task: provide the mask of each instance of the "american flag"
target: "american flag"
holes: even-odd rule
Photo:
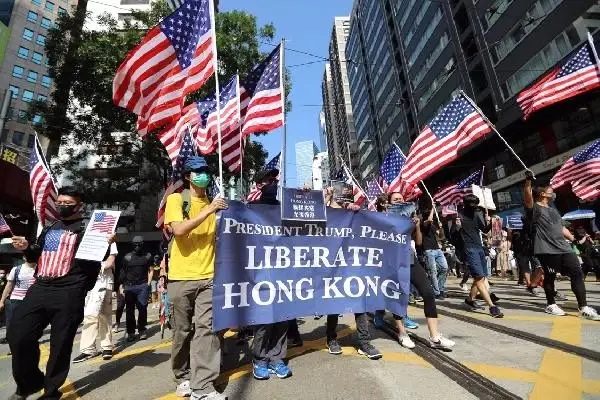
[[[211,186],[209,187],[208,194],[213,199],[219,196],[220,194],[220,180],[217,176],[216,178],[212,179]]]
[[[593,90],[600,87],[600,71],[593,42],[590,37],[586,43],[576,52],[566,59],[558,66],[546,74],[541,78],[531,87],[521,92],[517,97],[517,101],[524,114],[524,119],[526,119],[533,113],[539,110],[583,93]]]
[[[191,128],[193,134],[195,127],[198,123],[200,117],[199,116],[197,105],[196,103],[192,103],[183,110],[183,114],[176,124],[169,127],[157,135],[159,139],[165,148],[172,163],[173,167],[174,167],[177,161],[183,138],[186,132]]]
[[[56,220],[59,218],[55,203],[57,194],[53,178],[43,155],[42,149],[39,140],[36,135],[34,147],[31,152],[30,161],[30,186],[33,203],[40,223],[44,226]]]
[[[342,175],[343,173],[343,179],[348,185],[352,185],[353,189],[354,204],[361,206],[368,200],[367,196],[356,182],[354,178],[348,169],[343,165]]]
[[[479,112],[472,104],[467,96],[462,92],[451,100],[420,134],[412,145],[404,166],[402,170],[402,179],[414,184],[427,178],[446,165],[457,159],[460,151],[482,138],[492,129]]]
[[[242,84],[242,102],[244,101],[243,96],[244,91],[247,91],[250,98],[247,108],[243,114],[244,118],[242,132],[245,137],[253,133],[267,132],[282,126],[284,122],[284,89],[282,81],[283,75],[281,62],[283,50],[280,44],[273,51],[264,61],[257,65]]]
[[[72,260],[75,253],[78,238],[78,234],[62,229],[50,229],[47,233],[44,239],[44,244],[38,264],[37,276],[41,277],[54,278],[61,277],[67,274],[70,269]]]
[[[173,169],[171,182],[166,189],[158,209],[156,227],[162,227],[164,222],[164,217],[167,198],[170,194],[183,192],[184,186],[184,173],[183,169],[187,158],[195,155],[196,153],[191,135],[189,131],[186,131],[178,154],[178,158]]]
[[[21,268],[16,266],[15,271],[14,287],[10,295],[11,299],[13,296],[17,299],[23,299],[25,296],[28,290],[35,282],[35,276],[25,279],[21,273],[22,267],[18,277],[16,268]]]
[[[259,183],[254,185],[251,189],[247,197],[247,202],[251,203],[260,200],[262,196],[261,190],[264,185]],[[268,162],[263,169],[263,171],[280,170],[280,164],[281,152]]]
[[[461,204],[464,196],[472,193],[472,185],[475,184],[479,185],[481,183],[482,169],[474,172],[464,179],[453,185],[450,185],[440,190],[433,196],[434,200],[444,206]]]
[[[372,177],[372,179],[368,181],[366,191],[367,196],[369,200],[368,209],[372,211],[376,211],[376,205],[378,197],[383,194],[383,190],[376,179]]]
[[[116,221],[115,217],[104,212],[94,214],[94,220],[92,221],[91,230],[107,234],[113,233],[113,229]]]
[[[1,213],[0,216],[0,234],[8,232],[11,232],[11,228],[10,227],[7,223],[5,219]]]
[[[113,83],[113,99],[114,103],[138,115],[138,131],[143,138],[149,131],[175,121],[181,116],[185,98],[189,94],[201,88],[215,71],[216,55],[214,24],[214,13],[212,1],[206,0],[188,0],[151,30],[150,30],[142,42],[131,51],[117,70]]]
[[[421,196],[422,192],[418,185],[419,184],[413,184],[401,179],[402,172],[406,159],[404,155],[398,147],[394,145],[386,156],[381,166],[380,171],[386,193],[392,193],[397,192],[402,193],[406,201],[412,200]]]
[[[571,184],[572,191],[581,199],[587,201],[592,201],[600,197],[600,139],[594,142],[590,145],[577,153],[563,165],[553,177],[550,182],[553,188],[557,188],[569,183]]]

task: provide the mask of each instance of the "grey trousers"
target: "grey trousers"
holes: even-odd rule
[[[283,321],[275,323],[255,326],[255,330],[252,348],[253,358],[255,362],[264,362],[273,364],[284,359],[287,355],[287,333],[289,322],[287,321]]]
[[[191,388],[196,394],[207,394],[214,391],[214,383],[220,373],[221,347],[219,335],[212,331],[212,306],[213,280],[201,280],[199,281],[177,281],[169,282],[169,298],[172,303],[173,311],[172,323],[174,328],[171,361],[173,372],[178,383],[189,380]],[[194,331],[192,327],[192,322],[196,326]]]

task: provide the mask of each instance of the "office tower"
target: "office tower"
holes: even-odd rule
[[[296,164],[296,178],[297,176],[296,185],[299,187],[307,186],[312,188],[313,180],[312,172],[313,168],[313,160],[318,151],[318,150],[314,142],[311,140],[309,141],[298,142],[295,144]]]

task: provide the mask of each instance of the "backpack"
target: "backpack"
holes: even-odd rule
[[[191,207],[191,194],[189,189],[185,189],[181,192],[182,200],[182,210],[183,218],[187,220],[190,219],[189,214]],[[169,241],[167,247],[167,253],[170,257],[173,244],[175,240],[175,236],[170,232],[170,236]]]

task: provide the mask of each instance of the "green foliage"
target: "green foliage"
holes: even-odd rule
[[[139,140],[135,129],[136,115],[114,105],[112,101],[112,85],[115,71],[128,52],[136,46],[147,31],[170,12],[165,0],[154,1],[150,12],[134,12],[132,21],[126,22],[123,29],[119,29],[117,22],[107,14],[97,18],[101,29],[96,31],[82,30],[72,58],[73,44],[71,38],[76,34],[83,15],[76,13],[60,17],[55,27],[49,32],[45,49],[49,60],[49,74],[55,80],[57,87],[50,102],[33,104],[30,110],[31,114],[42,114],[44,123],[38,130],[55,141],[60,141],[69,156],[59,167],[71,173],[73,179],[105,202],[120,201],[127,190],[156,192],[159,187],[164,187],[170,174],[170,163],[164,149],[156,137],[156,132],[151,133],[146,140]],[[260,42],[272,42],[276,31],[272,24],[259,27],[255,16],[242,11],[218,13],[216,22],[220,80],[225,84],[238,70],[242,78],[264,56],[259,49]],[[126,143],[121,149],[122,153],[98,160],[109,168],[118,168],[127,172],[104,180],[92,179],[78,169],[79,163],[88,157],[88,152],[100,146],[113,146]],[[244,161],[245,188],[249,186],[249,172],[259,170],[265,163],[266,153],[259,143],[248,141]],[[66,84],[69,88],[70,94],[68,103],[69,117],[61,119],[59,104],[64,98],[57,98],[63,92]],[[189,98],[189,102],[205,96],[215,90],[212,78],[202,90]],[[139,176],[131,173],[131,167],[143,164],[146,168],[141,182]],[[217,155],[208,156],[213,172],[218,172]],[[75,143],[89,149],[78,154],[72,147]],[[117,143],[112,132],[123,132],[123,140]],[[67,137],[74,137],[74,143],[67,142]],[[226,182],[230,176],[224,167]],[[69,71],[69,77],[65,77],[65,71]]]

